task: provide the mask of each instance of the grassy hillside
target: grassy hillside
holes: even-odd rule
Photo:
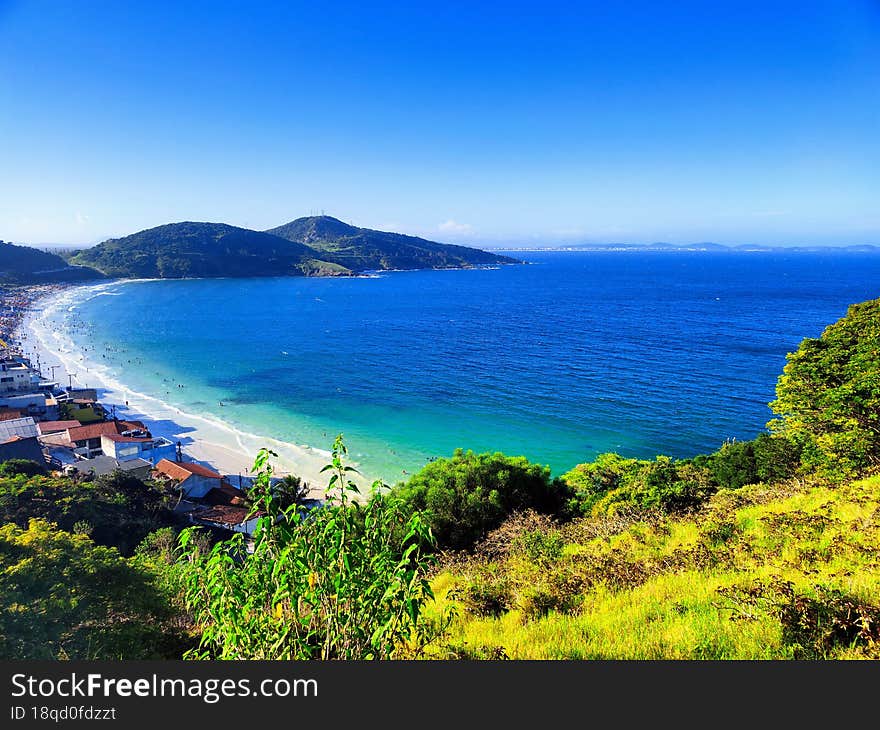
[[[432,581],[438,602],[431,609],[437,616],[453,607],[457,614],[447,641],[432,650],[436,657],[508,657],[520,659],[596,658],[663,659],[880,658],[880,477],[876,476],[836,486],[791,482],[770,487],[764,484],[717,492],[697,514],[674,517],[658,513],[579,519],[560,527],[534,515],[513,518],[481,544],[473,554],[446,557],[446,566]]]
[[[91,266],[112,277],[153,278],[275,276],[290,275],[346,275],[352,272],[336,263],[322,260],[322,255],[302,243],[294,243],[269,234],[217,223],[184,222],[165,225],[143,231],[118,239],[111,239],[79,253],[71,259],[71,263]]]
[[[0,283],[17,284],[85,280],[102,277],[99,272],[91,268],[71,266],[58,255],[26,246],[21,246],[0,241]]]
[[[321,252],[337,262],[357,271],[372,270],[434,268],[458,268],[479,265],[518,263],[514,259],[473,248],[439,243],[416,237],[355,227],[329,216],[302,217],[267,232],[291,241],[303,243]]]

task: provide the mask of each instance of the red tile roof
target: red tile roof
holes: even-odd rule
[[[220,525],[238,525],[248,520],[249,508],[234,506],[219,505],[192,513],[193,518],[202,521],[214,523]],[[259,512],[251,516],[256,517],[263,515]]]
[[[222,478],[220,474],[208,468],[201,465],[189,462],[180,462],[163,459],[158,462],[155,468],[159,472],[179,481],[183,481],[193,475],[196,475],[220,480]]]
[[[67,429],[68,437],[72,442],[98,438],[103,435],[119,434],[123,431],[137,429],[141,429],[145,428],[144,423],[137,421],[107,421]]]
[[[243,502],[244,492],[222,480],[220,486],[212,488],[206,493],[203,499],[206,503],[213,505],[241,505]]]
[[[0,421],[21,418],[23,414],[17,410],[2,410],[0,413]]]
[[[58,421],[49,421],[37,423],[37,426],[41,434],[57,433],[58,432],[65,431],[72,428],[76,428],[81,426],[80,422],[75,420],[60,420]]]

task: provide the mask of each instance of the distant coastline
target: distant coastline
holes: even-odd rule
[[[679,244],[661,243],[650,243],[648,244],[582,244],[514,247],[506,246],[489,249],[493,251],[514,253],[521,252],[627,252],[690,253],[697,252],[731,254],[744,253],[774,253],[778,254],[795,253],[880,253],[880,245],[864,244],[841,246],[769,246],[745,244],[731,245],[712,243]]]

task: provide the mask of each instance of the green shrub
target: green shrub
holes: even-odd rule
[[[456,450],[452,457],[431,462],[404,484],[397,485],[392,492],[414,512],[424,510],[439,548],[469,549],[490,531],[496,528],[513,512],[530,508],[542,513],[560,513],[571,496],[570,490],[558,480],[552,480],[549,468],[531,463],[523,457],[509,457],[499,453],[476,454],[471,451]]]
[[[746,586],[735,586],[718,591],[733,609],[732,619],[752,620],[762,612],[770,612],[778,618],[781,626],[783,645],[789,649],[792,659],[826,659],[840,648],[863,647],[874,655],[880,647],[880,606],[863,600],[832,586],[816,584],[811,591],[798,590],[791,581],[775,579],[767,581],[756,581]]]
[[[519,535],[513,540],[512,552],[522,554],[534,563],[549,564],[559,559],[565,546],[565,541],[561,534],[554,530],[530,530]]]
[[[172,524],[174,520],[172,509],[176,499],[154,483],[141,481],[128,475],[118,473],[92,481],[84,481],[70,477],[30,476],[0,477],[0,523],[11,522],[25,528],[30,518],[40,518],[56,524],[63,530],[77,530],[76,525],[90,525],[89,535],[97,544],[115,547],[124,555],[130,555],[141,540],[154,530]]]
[[[0,463],[0,477],[12,477],[22,475],[30,477],[45,474],[47,470],[44,464],[41,464],[31,460],[23,459],[10,459]]]
[[[464,590],[459,594],[465,608],[469,613],[479,616],[491,616],[496,617],[508,611],[512,607],[513,599],[511,583],[508,577],[503,571],[494,570],[490,567],[478,571],[468,582]]]
[[[603,454],[593,463],[579,465],[561,478],[576,494],[572,501],[583,514],[596,516],[616,514],[623,511],[660,509],[669,512],[680,512],[696,507],[715,491],[709,472],[706,468],[687,460],[676,461],[667,456],[658,456],[652,461],[626,459],[615,454]]]
[[[771,483],[788,478],[796,474],[800,465],[801,450],[794,442],[783,436],[763,433],[751,441],[728,441],[719,450],[708,456],[696,457],[693,462],[708,469],[714,483],[721,488],[738,489],[744,486],[761,482]]]

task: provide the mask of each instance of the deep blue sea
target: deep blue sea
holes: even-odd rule
[[[880,255],[849,253],[513,252],[531,263],[488,270],[392,272],[369,278],[151,281],[119,284],[77,306],[66,324],[77,338],[92,340],[94,351],[122,382],[187,410],[221,418],[247,432],[324,448],[341,431],[366,475],[393,480],[458,447],[521,454],[561,472],[606,450],[647,458],[662,453],[683,457],[716,449],[726,438],[752,438],[772,416],[768,406],[787,353],[845,314],[850,303],[880,296]]]

